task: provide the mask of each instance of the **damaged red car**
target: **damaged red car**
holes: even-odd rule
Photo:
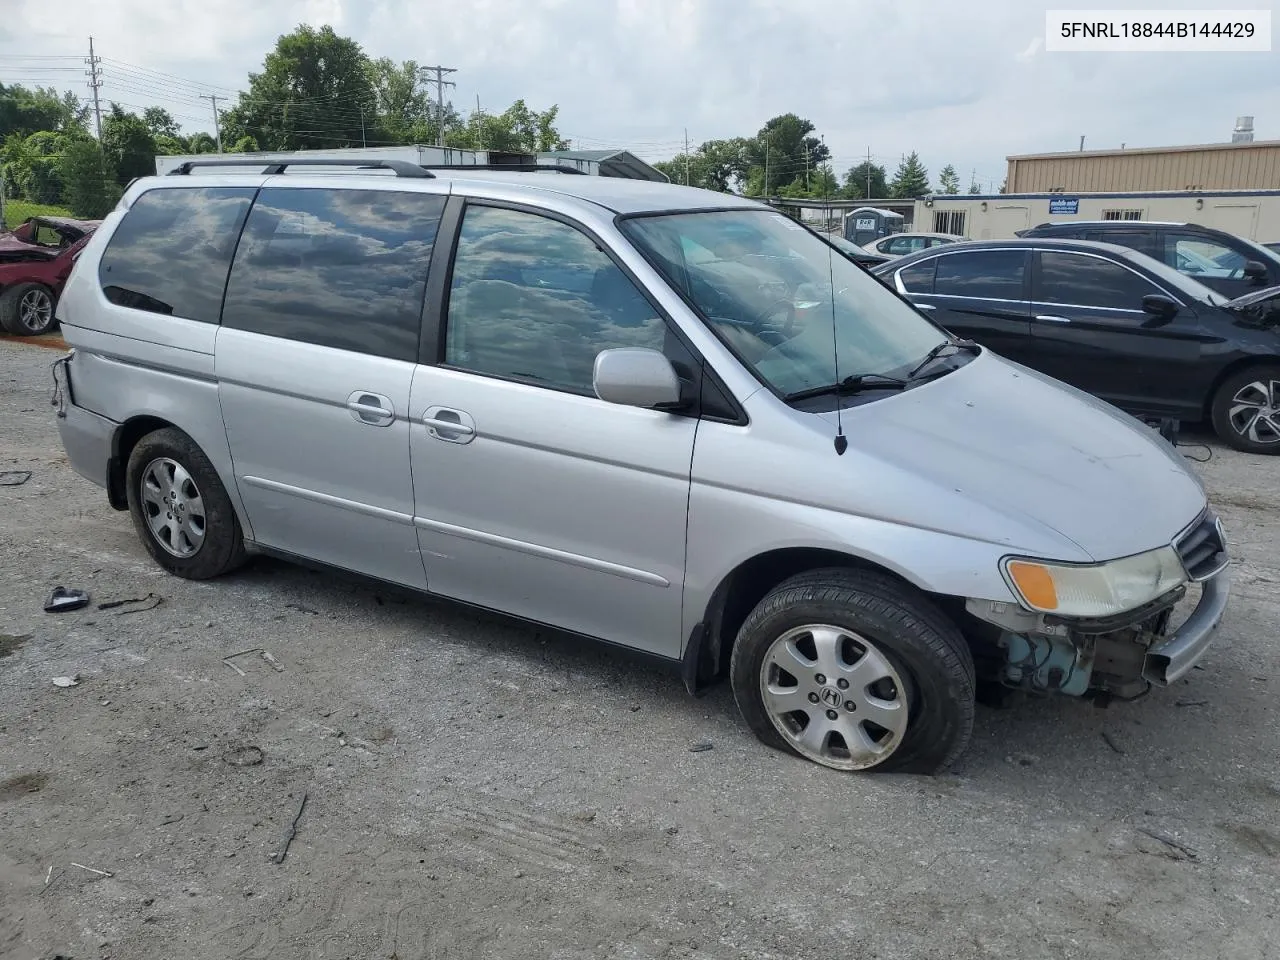
[[[76,259],[100,222],[44,216],[29,218],[11,232],[0,234],[0,328],[9,333],[20,335],[35,335],[47,332],[55,326],[55,309],[58,297]]]

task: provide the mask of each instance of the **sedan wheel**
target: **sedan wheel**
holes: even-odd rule
[[[1239,450],[1264,454],[1280,454],[1280,366],[1268,364],[1244,369],[1226,378],[1216,391],[1211,406],[1211,414],[1215,431],[1222,440]]]
[[[806,758],[837,769],[862,770],[885,762],[901,744],[908,725],[909,711],[903,679],[893,665],[870,641],[851,631],[829,624],[814,624],[791,629],[776,639],[766,653],[760,675],[761,694],[772,725],[794,750]]]
[[[52,297],[45,289],[36,287],[27,291],[18,303],[18,315],[21,325],[32,334],[44,333],[52,324],[54,306]]]

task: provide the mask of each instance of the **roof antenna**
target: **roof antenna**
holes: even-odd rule
[[[837,433],[833,444],[837,455],[844,455],[849,443],[842,430],[842,397],[838,358],[838,346],[833,269],[834,244],[828,241],[829,292],[830,290],[833,349],[834,380],[837,385],[836,394]],[[829,203],[826,208],[826,226],[829,231],[831,219]]]

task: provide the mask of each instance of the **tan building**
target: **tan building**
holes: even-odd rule
[[[1280,189],[1280,141],[1253,141],[1174,147],[1068,152],[1007,157],[1007,194],[1049,193],[1197,191]]]

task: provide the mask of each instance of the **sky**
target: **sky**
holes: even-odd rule
[[[89,96],[83,72],[90,34],[103,67],[102,97],[136,110],[155,103],[171,110],[187,133],[212,127],[208,93],[232,97],[280,36],[302,23],[329,25],[360,42],[367,54],[456,68],[449,96],[460,111],[503,109],[518,97],[537,109],[559,104],[559,130],[580,149],[626,148],[649,160],[666,159],[691,142],[755,133],[770,116],[791,111],[812,121],[830,149],[839,175],[869,154],[891,174],[904,154],[917,150],[934,183],[943,164],[955,165],[964,190],[975,173],[984,190],[998,189],[1010,154],[1079,149],[1097,149],[1229,141],[1237,115],[1254,115],[1257,139],[1280,139],[1280,41],[1272,53],[1048,53],[1043,49],[1047,8],[1271,9],[1280,30],[1280,0],[1107,3],[1103,0],[587,0],[58,0],[0,0],[0,82],[53,85]]]

